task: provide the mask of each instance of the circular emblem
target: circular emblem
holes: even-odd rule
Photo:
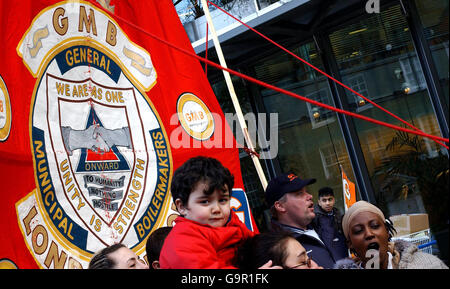
[[[0,75],[0,141],[5,141],[8,137],[10,132],[11,126],[11,109],[9,96],[7,88],[5,83],[4,82],[2,77]]]
[[[214,122],[213,117],[210,111],[203,101],[192,93],[183,93],[179,98],[177,102],[177,109],[178,117],[183,128],[189,135],[195,139],[200,140],[206,140],[210,138],[214,131]]]
[[[33,146],[36,177],[40,192],[39,196],[48,217],[46,221],[55,232],[81,254],[90,254],[107,245],[120,242],[126,244],[131,248],[145,246],[145,240],[155,225],[159,224],[168,201],[168,187],[171,169],[171,156],[166,134],[155,109],[150,101],[127,76],[122,63],[100,45],[91,40],[88,47],[84,41],[73,41],[60,46],[50,57],[37,83],[32,107],[31,136]],[[92,55],[104,63],[103,67],[91,66],[86,56],[84,66],[79,59],[77,66],[71,56],[77,54]]]

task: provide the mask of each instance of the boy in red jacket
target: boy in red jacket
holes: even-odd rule
[[[175,221],[175,225],[167,237],[162,248],[160,256],[160,263],[161,269],[212,269],[235,268],[232,263],[238,246],[245,240],[254,235],[230,208],[231,191],[234,184],[234,178],[228,169],[215,159],[204,157],[196,157],[189,160],[175,171],[171,186],[171,193],[177,209],[181,215]]]

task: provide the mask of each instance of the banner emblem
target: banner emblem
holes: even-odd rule
[[[172,173],[172,159],[167,135],[156,110],[145,93],[156,84],[156,73],[148,52],[131,42],[117,24],[105,13],[89,3],[66,1],[47,8],[36,17],[18,47],[18,51],[25,64],[37,79],[31,107],[30,133],[37,189],[16,204],[20,228],[31,252],[41,267],[86,267],[93,253],[106,246],[115,243],[124,243],[139,254],[145,251],[145,240],[149,233],[164,222],[170,201],[169,186]]]
[[[177,111],[179,120],[184,130],[192,137],[197,140],[206,140],[210,138],[214,131],[214,122],[213,117],[210,111],[204,102],[199,98],[195,95],[191,93],[183,93],[179,98],[177,104]]]

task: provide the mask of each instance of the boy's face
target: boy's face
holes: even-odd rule
[[[226,224],[230,215],[230,196],[227,186],[226,191],[216,190],[210,195],[206,195],[205,192],[208,188],[208,185],[204,182],[199,182],[189,196],[187,204],[182,204],[181,200],[177,198],[176,203],[178,211],[186,218],[202,224],[207,224],[213,227],[221,227]]]
[[[335,203],[335,199],[334,197],[330,195],[328,195],[320,197],[318,203],[321,208],[328,213],[332,211],[333,208]]]

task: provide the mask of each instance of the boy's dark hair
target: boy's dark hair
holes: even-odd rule
[[[106,247],[95,254],[91,260],[90,261],[88,267],[88,269],[111,269],[115,266],[115,262],[107,256],[110,254],[123,247],[127,247],[123,244],[119,243]]]
[[[320,189],[319,188],[318,197],[320,198],[326,196],[333,196],[334,198],[334,192],[332,188],[328,187],[324,187]]]
[[[226,168],[216,159],[207,157],[200,156],[192,158],[187,161],[174,172],[171,185],[171,192],[174,202],[179,198],[183,204],[187,204],[190,193],[192,192],[200,181],[204,182],[209,186],[205,194],[210,195],[216,190],[229,191],[230,193],[234,185],[234,178],[230,171]]]
[[[152,264],[155,261],[159,261],[161,249],[167,236],[170,232],[172,228],[173,227],[161,227],[154,231],[148,238],[146,244],[146,248],[147,258],[150,270],[151,269],[153,269]]]
[[[268,262],[270,260],[272,260],[272,266],[282,266],[283,268],[287,257],[286,250],[286,245],[289,238],[296,239],[288,232],[283,231],[279,232],[267,232],[256,235],[253,237],[246,240],[238,249],[234,261],[235,266],[240,269],[247,270],[252,270],[257,269]]]

